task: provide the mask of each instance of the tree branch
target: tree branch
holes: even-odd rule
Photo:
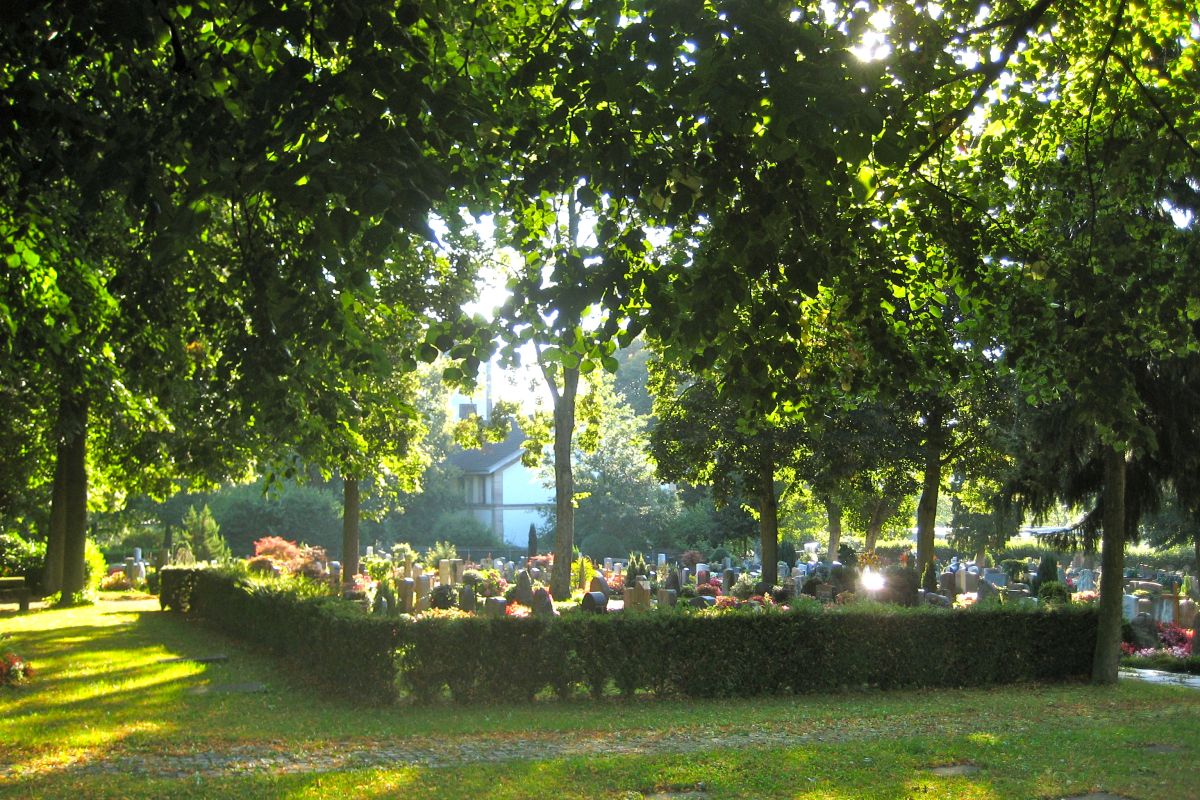
[[[921,167],[950,137],[968,118],[1011,59],[1024,35],[1034,27],[1055,0],[1040,0],[1032,8],[1015,18],[1016,22],[999,59],[990,63],[981,71],[984,76],[983,82],[979,85],[968,103],[943,119],[935,127],[937,133],[934,139],[916,158],[909,167],[910,173],[916,173]]]

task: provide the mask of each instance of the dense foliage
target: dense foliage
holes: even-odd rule
[[[449,691],[457,701],[528,699],[547,688],[565,696],[581,686],[597,696],[614,687],[627,696],[638,690],[702,697],[746,696],[783,692],[803,693],[869,686],[885,688],[935,688],[1077,678],[1088,674],[1095,635],[1095,609],[1078,608],[1050,611],[905,609],[875,605],[816,611],[695,613],[679,610],[643,614],[569,615],[560,619],[516,618],[422,618],[412,622],[372,616],[333,598],[300,598],[280,589],[251,585],[219,571],[164,569],[162,604],[211,622],[232,635],[262,643],[319,681],[372,698],[391,698],[399,685],[426,701]],[[705,642],[702,656],[696,652],[695,642]],[[354,681],[343,680],[347,669],[354,673]]]

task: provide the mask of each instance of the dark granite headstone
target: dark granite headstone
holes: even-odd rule
[[[461,610],[468,612],[476,612],[476,597],[473,587],[464,585],[459,593],[459,606]]]
[[[534,616],[553,616],[557,613],[554,608],[552,598],[549,591],[543,588],[539,588],[533,593],[531,606]]]
[[[716,598],[708,595],[699,595],[689,599],[688,603],[691,607],[701,609],[711,607],[716,604]]]
[[[607,580],[601,575],[598,574],[592,577],[589,587],[589,593],[603,593],[606,598],[610,596],[611,590]]]
[[[603,591],[592,591],[584,594],[581,600],[581,606],[584,611],[596,613],[604,613],[607,609],[609,597],[608,593]]]
[[[532,577],[529,570],[523,570],[518,573],[516,583],[515,598],[517,602],[527,606],[531,606],[533,599]]]

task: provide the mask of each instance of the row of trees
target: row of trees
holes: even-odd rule
[[[1171,413],[1190,392],[1198,319],[1195,214],[1199,129],[1196,12],[1170,0],[914,4],[653,0],[459,4],[435,0],[292,9],[254,0],[235,3],[73,6],[7,10],[0,39],[2,301],[5,510],[51,495],[49,585],[77,590],[88,487],[165,489],[173,476],[213,480],[296,458],[344,477],[345,542],[356,544],[360,483],[417,476],[412,374],[417,357],[451,356],[450,380],[471,375],[492,350],[494,331],[457,313],[472,283],[472,247],[458,235],[458,207],[497,214],[497,240],[521,256],[497,329],[510,360],[530,344],[553,397],[557,508],[553,592],[565,593],[573,539],[571,449],[580,376],[615,367],[614,352],[644,330],[675,371],[733,410],[747,439],[733,444],[769,532],[781,449],[795,422],[834,488],[843,471],[818,444],[840,428],[843,411],[919,428],[918,561],[931,560],[934,513],[945,472],[976,449],[991,425],[990,399],[1014,390],[1062,432],[1049,456],[1091,469],[1091,484],[1060,487],[1050,466],[1025,481],[1030,502],[1076,490],[1093,499],[1106,543],[1097,678],[1115,680],[1123,540],[1136,521],[1137,486],[1172,487],[1184,509],[1196,509],[1191,418]],[[437,212],[450,232],[434,243],[427,224]],[[887,47],[865,52],[873,32]]]

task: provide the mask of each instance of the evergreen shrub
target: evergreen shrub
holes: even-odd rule
[[[806,693],[851,688],[933,688],[1076,679],[1090,675],[1097,623],[1095,606],[1071,606],[1055,610],[902,608],[872,604],[820,609],[809,603],[789,612],[726,612],[714,615],[681,609],[634,615],[568,615],[558,618],[377,619],[336,598],[297,598],[276,587],[257,587],[226,571],[164,569],[162,601],[291,660],[327,687],[376,699],[393,695],[398,684],[420,699],[435,699],[447,692],[457,701],[525,700],[548,688],[565,697],[582,688],[598,697],[614,686],[626,696],[639,691],[690,697],[737,697],[783,692]],[[695,642],[705,642],[703,659],[696,656]]]

